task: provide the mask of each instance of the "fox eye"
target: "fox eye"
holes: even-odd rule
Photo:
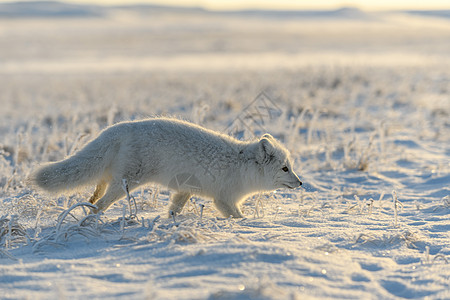
[[[281,169],[285,172],[289,172],[287,171],[289,170],[287,166],[285,166]]]

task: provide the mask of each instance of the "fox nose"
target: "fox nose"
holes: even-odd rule
[[[294,173],[294,175],[298,182],[298,186],[301,186],[302,184],[302,183],[299,178],[297,174]]]

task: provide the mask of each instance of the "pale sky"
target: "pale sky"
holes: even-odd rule
[[[450,9],[450,0],[344,0],[254,0],[66,0],[66,2],[85,3],[107,5],[143,3],[170,5],[198,6],[210,9],[244,9],[249,8],[272,9],[333,9],[345,6],[356,7],[366,10],[386,10],[409,9]],[[15,0],[0,0],[0,2],[11,2]]]

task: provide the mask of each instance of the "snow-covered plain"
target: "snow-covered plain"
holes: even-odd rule
[[[391,14],[368,15],[360,12],[357,18],[284,18],[238,15],[219,15],[193,11],[170,11],[148,16],[119,9],[104,17],[40,19],[0,19],[0,298],[5,299],[306,299],[386,299],[405,298],[450,299],[450,76],[450,20]],[[170,192],[165,188],[150,185],[132,192],[137,208],[137,218],[130,219],[126,198],[117,203],[102,215],[86,218],[82,206],[68,209],[87,200],[93,187],[68,195],[51,195],[29,188],[25,177],[40,163],[59,160],[78,149],[106,126],[122,120],[133,120],[156,115],[175,115],[223,132],[239,127],[247,138],[269,131],[290,149],[296,170],[304,184],[299,190],[281,190],[249,199],[244,206],[245,219],[221,219],[209,199],[194,198],[175,220],[166,217]]]

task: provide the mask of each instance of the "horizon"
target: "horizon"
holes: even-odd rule
[[[314,1],[314,4],[304,1],[274,0],[266,0],[262,1],[248,0],[241,1],[235,0],[174,0],[139,0],[135,1],[117,0],[56,0],[53,2],[60,2],[76,4],[92,4],[105,6],[126,5],[137,5],[141,4],[183,7],[199,7],[210,10],[241,10],[250,9],[273,10],[326,10],[337,9],[345,7],[350,7],[368,11],[406,10],[446,10],[450,9],[450,2],[438,0],[430,0],[425,3],[422,1],[411,1],[399,0],[392,4],[392,1],[384,0],[375,1],[351,0],[344,1],[338,0],[322,0]],[[7,0],[0,0],[0,4],[5,3],[34,2],[45,2],[41,0],[19,0],[15,1]]]

